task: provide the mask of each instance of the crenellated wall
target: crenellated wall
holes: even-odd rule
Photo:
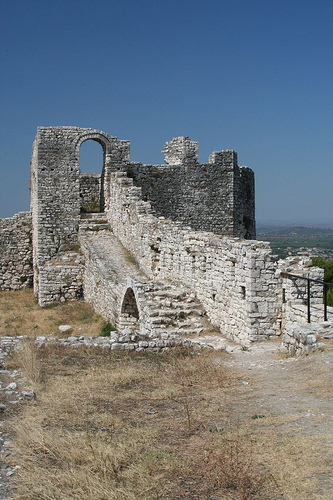
[[[146,165],[139,163],[130,163],[127,167],[127,173],[133,180],[134,185],[142,188],[142,198],[151,202],[153,208],[159,216],[163,216],[174,221],[179,221],[197,231],[206,231],[249,239],[255,239],[255,213],[254,178],[253,171],[246,167],[239,167],[237,163],[237,155],[235,151],[229,150],[212,153],[207,164],[199,164],[197,156],[198,148],[197,143],[185,137],[179,137],[167,143],[163,151],[166,156],[164,165]]]

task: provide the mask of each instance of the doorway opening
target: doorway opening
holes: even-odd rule
[[[104,212],[104,177],[105,149],[103,144],[96,139],[90,139],[85,141],[81,144],[79,153],[80,177],[80,207],[81,213],[97,213]]]

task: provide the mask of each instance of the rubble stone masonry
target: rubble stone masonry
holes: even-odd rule
[[[33,275],[32,254],[32,237],[31,212],[21,212],[10,218],[0,219],[0,290],[14,290],[26,288],[32,286]]]
[[[302,313],[293,307],[297,301],[304,301],[302,288],[297,282],[287,281],[278,273],[287,265],[278,264],[268,243],[255,241],[255,208],[254,175],[250,168],[237,165],[237,153],[232,150],[214,151],[205,164],[198,163],[198,143],[184,136],[172,139],[164,145],[165,165],[149,165],[129,162],[129,141],[119,140],[99,130],[74,127],[39,127],[33,146],[31,162],[31,213],[22,212],[9,219],[0,219],[0,290],[9,290],[32,286],[41,306],[85,296],[104,317],[112,321],[119,330],[134,329],[149,337],[177,333],[200,332],[207,328],[214,328],[242,344],[279,334]],[[87,140],[97,141],[103,149],[103,165],[101,173],[81,174],[79,164],[81,144]],[[298,262],[296,271],[305,276],[317,276],[316,271]],[[322,301],[318,290],[313,292],[318,304]]]

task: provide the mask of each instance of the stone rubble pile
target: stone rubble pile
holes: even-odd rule
[[[288,353],[292,355],[298,355],[307,354],[326,345],[325,340],[329,340],[333,339],[333,320],[320,323],[311,323],[300,326],[294,323],[288,323],[282,338],[283,346]]]

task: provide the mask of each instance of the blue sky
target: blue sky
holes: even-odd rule
[[[35,0],[1,0],[0,37],[1,70],[0,91],[1,106],[0,161],[1,174],[0,193],[0,217],[8,217],[19,211],[29,209],[29,166],[32,143],[38,126],[72,125],[99,129],[119,138],[131,140],[131,160],[147,163],[163,163],[162,145],[174,136],[186,135],[199,142],[199,159],[206,163],[212,150],[235,149],[238,153],[239,165],[249,165],[255,172],[257,221],[301,222],[306,223],[333,221],[332,204],[333,162],[333,0],[58,0],[54,2]],[[101,147],[90,141],[82,146],[82,169],[88,171],[100,171]]]

